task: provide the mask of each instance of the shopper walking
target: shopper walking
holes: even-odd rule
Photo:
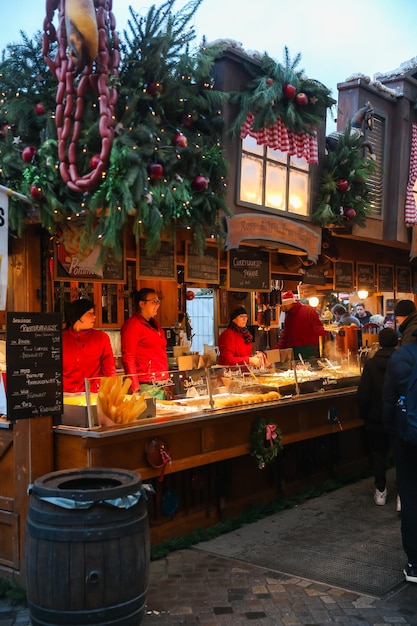
[[[360,418],[364,421],[368,436],[369,446],[373,467],[375,488],[374,499],[376,505],[385,505],[388,493],[386,483],[386,474],[389,454],[391,447],[391,436],[385,426],[383,419],[383,402],[382,395],[385,375],[388,361],[398,344],[398,339],[395,329],[387,328],[380,331],[378,335],[379,348],[372,358],[368,359],[365,363],[357,391],[357,400]]]
[[[394,451],[398,491],[401,499],[401,531],[403,548],[408,560],[404,570],[406,581],[417,583],[417,446],[401,439],[400,435],[398,403],[401,396],[406,396],[408,381],[417,357],[417,329],[412,334],[414,344],[400,346],[392,355],[388,362],[383,391],[383,416],[389,432],[395,436]]]
[[[413,333],[416,328],[417,330],[417,308],[412,300],[405,299],[398,302],[395,307],[394,312],[397,322],[398,329],[401,339],[401,345],[412,342],[415,340]]]

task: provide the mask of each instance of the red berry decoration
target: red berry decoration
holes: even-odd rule
[[[191,187],[193,191],[197,192],[201,192],[207,190],[209,184],[209,180],[205,177],[200,175],[197,175],[191,182]]]
[[[308,103],[308,97],[304,92],[300,92],[295,96],[296,104],[303,107],[307,105]]]
[[[94,154],[90,159],[90,165],[92,169],[96,169],[101,159],[99,154]]]
[[[172,145],[179,148],[183,148],[187,147],[188,143],[188,141],[185,135],[181,133],[178,133],[172,137]]]
[[[35,106],[35,111],[38,116],[43,115],[45,112],[45,108],[42,102],[38,102]]]
[[[42,189],[37,185],[32,185],[30,188],[30,193],[32,197],[36,200],[40,201],[43,197]]]
[[[348,207],[343,210],[344,214],[347,220],[351,221],[355,219],[356,215],[356,212],[354,208],[352,207]]]
[[[154,97],[158,94],[162,94],[163,92],[163,84],[158,82],[152,82],[148,84],[147,90],[150,95]]]
[[[267,86],[271,86],[274,82],[275,81],[271,78],[267,78],[266,81]]]
[[[296,92],[296,88],[291,84],[290,83],[286,83],[283,87],[283,96],[287,99],[292,100],[295,96]]]
[[[161,164],[157,163],[150,163],[147,167],[147,171],[150,179],[153,180],[158,180],[162,178],[163,174],[163,167]]]
[[[343,193],[348,191],[349,187],[349,184],[347,180],[345,179],[338,179],[336,183],[336,186],[338,191]]]
[[[22,150],[21,157],[23,161],[27,163],[31,163],[33,159],[37,154],[37,149],[33,146],[27,146]]]

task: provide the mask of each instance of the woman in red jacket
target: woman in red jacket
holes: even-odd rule
[[[148,288],[143,288],[132,294],[135,307],[135,312],[124,323],[121,328],[121,343],[122,363],[126,374],[132,378],[132,391],[146,391],[148,395],[163,395],[163,388],[159,392],[157,383],[165,380],[168,376],[168,360],[166,350],[167,343],[164,331],[155,317],[160,305],[160,300],[155,290]]]
[[[244,307],[240,306],[232,311],[228,327],[223,331],[219,337],[219,357],[218,361],[219,365],[252,365],[256,367],[262,366],[265,362],[265,358],[263,352],[257,352],[252,357],[253,347],[253,336],[247,327],[248,315]]]
[[[87,299],[79,299],[69,303],[66,311],[67,327],[63,332],[62,337],[63,371],[63,392],[76,393],[85,392],[85,379],[106,376],[116,375],[115,360],[109,337],[105,332],[94,328],[96,317],[93,302]],[[96,384],[92,384],[91,391],[97,391],[99,380]]]

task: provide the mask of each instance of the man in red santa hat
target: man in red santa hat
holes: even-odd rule
[[[326,332],[322,323],[315,309],[309,305],[296,301],[293,291],[287,291],[281,293],[281,309],[285,314],[284,326],[282,334],[276,348],[280,349],[293,348],[295,359],[300,354],[302,358],[319,357],[319,336],[324,336]]]

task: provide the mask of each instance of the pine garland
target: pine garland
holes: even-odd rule
[[[372,192],[369,180],[378,166],[371,156],[362,156],[360,146],[364,139],[356,133],[352,134],[350,124],[339,136],[336,149],[327,153],[324,162],[316,209],[312,216],[313,222],[324,227],[351,225],[355,224],[361,227],[365,227],[367,217],[370,213],[370,203],[372,199]]]
[[[231,129],[232,134],[238,134],[249,113],[254,114],[253,129],[258,130],[272,126],[279,117],[287,129],[297,134],[303,132],[311,134],[323,121],[326,115],[327,108],[331,108],[336,102],[330,95],[330,91],[322,83],[308,78],[301,69],[297,72],[296,68],[302,56],[298,54],[292,62],[287,47],[284,48],[284,64],[278,63],[265,52],[259,63],[255,62],[244,64],[248,73],[252,77],[245,90],[231,93],[231,102],[236,105],[237,114]],[[296,94],[306,94],[308,100],[307,104],[298,105]],[[285,97],[285,85],[291,85],[295,90],[295,95],[291,97]]]
[[[274,461],[275,457],[283,450],[281,433],[275,424],[266,423],[264,419],[259,419],[254,421],[251,429],[250,438],[250,453],[257,461],[259,469],[263,469],[268,464]]]
[[[32,200],[33,207],[28,213],[38,215],[42,226],[53,236],[67,220],[81,216],[85,217],[84,237],[96,244],[98,239],[103,250],[112,248],[116,254],[121,252],[124,227],[132,221],[135,238],[144,237],[148,254],[157,252],[162,238],[175,236],[176,228],[190,228],[195,248],[202,251],[210,237],[222,246],[226,235],[219,217],[220,212],[230,215],[226,200],[228,164],[220,142],[223,125],[222,106],[228,99],[228,94],[213,89],[212,72],[216,58],[223,52],[223,46],[202,47],[190,52],[190,45],[195,37],[193,28],[188,26],[202,0],[193,0],[177,13],[171,11],[175,0],[168,0],[159,7],[152,6],[144,18],[130,8],[130,18],[120,47],[121,53],[115,123],[116,133],[107,169],[98,188],[91,193],[79,194],[70,190],[60,177],[56,130],[54,120],[57,83],[42,59],[42,35],[38,32],[32,39],[23,34],[23,44],[8,46],[0,66],[0,90],[4,95],[0,105],[0,183],[25,195]],[[85,94],[85,111],[77,156],[77,167],[80,177],[91,171],[91,160],[100,150],[96,93]],[[14,200],[10,204],[10,222],[19,235],[28,216],[27,205]],[[21,160],[22,149],[32,145],[37,152],[29,163]],[[164,172],[158,179],[149,174],[150,164],[159,164]],[[203,177],[208,184],[201,189],[192,185],[196,177]],[[174,140],[178,134],[184,135],[186,145],[177,145]],[[35,112],[37,103],[42,103],[44,113]]]

